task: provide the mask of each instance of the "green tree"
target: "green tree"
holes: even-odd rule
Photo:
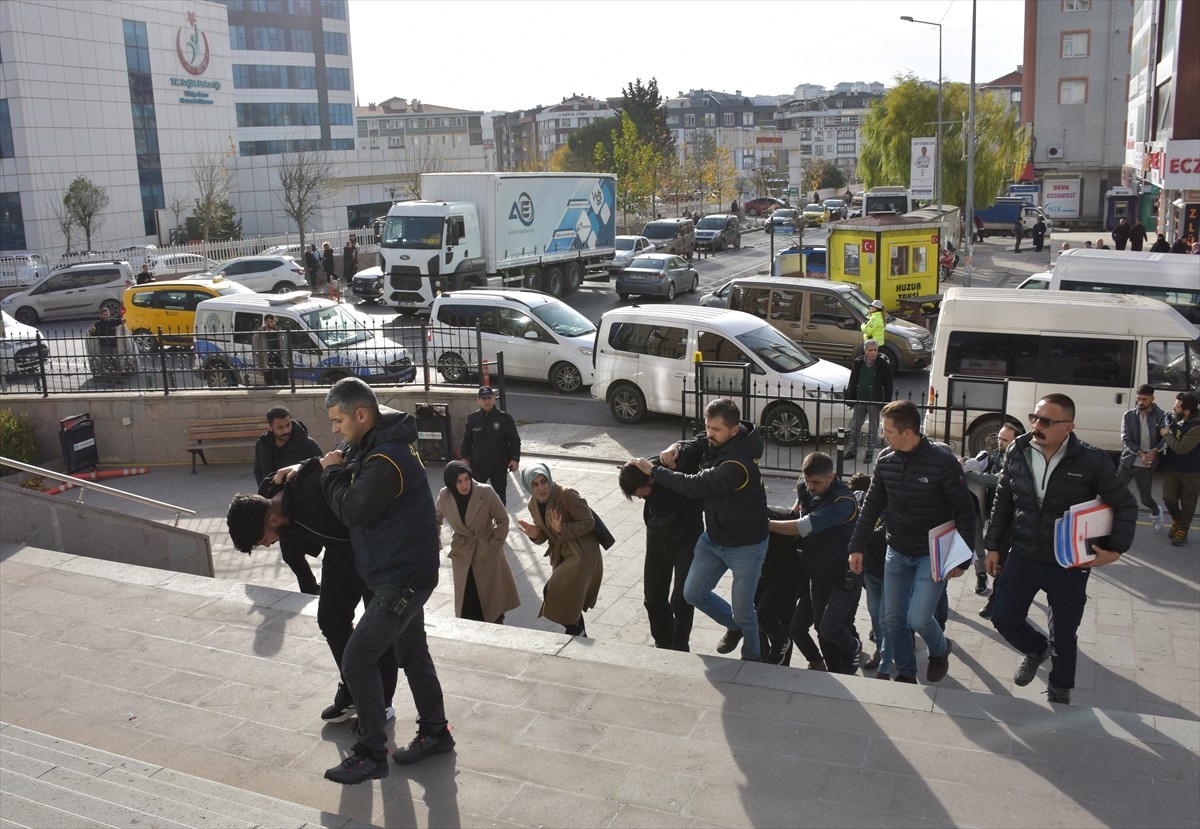
[[[600,142],[595,147],[595,157],[596,169],[614,172],[617,177],[617,205],[622,211],[627,220],[629,210],[639,210],[647,204],[654,193],[658,168],[661,163],[661,158],[652,145],[640,139],[638,129],[628,113],[622,112],[620,128],[610,130],[610,147]]]
[[[595,162],[597,145],[609,142],[612,131],[621,129],[621,119],[619,115],[597,120],[568,134],[566,147],[568,152],[558,162],[563,165],[563,171],[588,172],[612,172],[608,170],[597,170]]]
[[[622,112],[628,114],[644,140],[654,145],[657,151],[664,156],[675,149],[675,141],[673,133],[667,128],[665,102],[660,94],[656,78],[652,78],[648,84],[643,84],[640,77],[623,88]]]
[[[858,174],[865,186],[908,184],[912,138],[935,135],[937,115],[937,88],[926,85],[911,75],[896,78],[896,86],[872,106],[863,124],[864,145],[858,161]],[[1016,110],[988,94],[976,94],[975,190],[977,202],[986,205],[1013,177],[1018,164],[1028,156],[1029,135],[1018,123]],[[945,204],[965,206],[966,182],[966,135],[959,123],[944,124],[941,158],[942,180],[942,199]],[[969,87],[960,83],[950,83],[943,86],[943,112],[946,121],[952,121],[968,112]]]
[[[67,212],[73,220],[73,224],[82,229],[85,235],[86,250],[92,250],[92,235],[98,233],[103,223],[103,214],[110,202],[105,188],[95,185],[87,176],[79,175],[69,186],[63,198],[63,204]]]
[[[236,210],[226,193],[213,201],[206,210],[207,222],[201,222],[199,208],[196,215],[187,217],[185,224],[188,238],[209,241],[219,241],[241,239],[241,221],[236,218]]]

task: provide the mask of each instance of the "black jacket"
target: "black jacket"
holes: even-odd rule
[[[655,483],[692,498],[702,500],[707,534],[714,544],[724,547],[746,546],[764,541],[768,535],[768,510],[765,490],[758,463],[765,448],[761,436],[752,424],[742,421],[740,432],[717,450],[710,449],[707,438],[702,436],[680,445],[679,467],[699,462],[699,473],[689,474],[657,466],[652,471]]]
[[[282,485],[278,485],[270,478],[264,478],[260,485],[259,494],[269,498],[282,490],[282,513],[289,519],[286,538],[308,542],[313,546],[325,548],[327,557],[332,554],[352,556],[349,530],[329,506],[322,488],[322,473],[319,458],[313,457],[303,462],[297,474]]]
[[[281,468],[315,457],[320,457],[324,454],[318,444],[309,435],[305,424],[297,420],[292,420],[292,431],[287,442],[281,447],[276,446],[273,433],[268,430],[259,437],[255,445],[254,471],[255,481],[262,482],[265,477],[273,474]]]
[[[813,496],[802,482],[798,489],[798,499],[802,516],[810,516],[812,532],[803,538],[801,545],[805,569],[812,580],[825,584],[840,584],[847,567],[846,551],[858,511],[858,502],[845,483],[836,479],[827,492],[820,496]]]
[[[665,535],[674,540],[692,539],[693,543],[703,530],[702,505],[699,500],[689,497],[658,484],[654,484],[649,495],[643,499],[643,518],[648,534],[648,543],[651,535]],[[689,468],[677,463],[677,471],[685,473],[694,473],[698,471],[698,466]],[[656,459],[654,465],[659,465]]]
[[[874,365],[875,369],[874,380],[870,402],[889,402],[893,396],[893,379],[892,368],[887,358],[881,352],[877,355]],[[857,400],[859,376],[865,364],[865,357],[861,355],[853,361],[848,382],[845,391],[846,405],[851,406],[857,402],[869,402]]]
[[[520,461],[521,443],[514,419],[496,405],[489,413],[480,408],[468,415],[460,456],[474,468],[495,471],[507,469],[510,461]]]
[[[435,508],[424,468],[416,449],[417,429],[412,415],[381,406],[382,420],[364,435],[360,444],[352,448],[345,465],[328,467],[322,474],[322,486],[332,510],[349,528],[358,574],[373,592],[390,587],[412,587],[417,590],[431,589],[437,585],[440,542]]]
[[[1126,552],[1133,540],[1137,515],[1137,504],[1130,490],[1118,478],[1113,462],[1105,452],[1081,441],[1073,434],[1069,435],[1066,452],[1050,476],[1043,503],[1039,506],[1027,451],[1040,451],[1031,447],[1032,434],[1026,434],[1016,439],[1006,453],[984,542],[986,550],[1004,549],[1005,536],[1010,530],[1010,553],[1041,562],[1054,563],[1054,524],[1071,506],[1099,497],[1114,509],[1113,531],[1101,547],[1118,552]]]
[[[929,530],[954,519],[959,535],[973,548],[975,541],[975,510],[958,460],[948,450],[933,446],[923,435],[913,451],[887,451],[878,458],[868,493],[848,547],[850,552],[863,552],[878,519],[882,514],[887,525],[887,544],[901,554],[914,558],[929,556]]]

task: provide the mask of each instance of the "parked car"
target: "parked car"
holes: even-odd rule
[[[691,219],[683,218],[653,220],[645,225],[641,235],[649,239],[655,246],[655,252],[682,256],[690,261],[694,253],[696,241],[694,224]]]
[[[218,267],[217,263],[212,260],[198,254],[188,253],[170,253],[172,254],[152,255],[148,256],[146,263],[157,280],[165,277],[180,277],[192,274],[204,273]]]
[[[731,279],[720,286],[701,297],[699,303],[700,307],[728,308],[728,299],[730,291],[736,279]]]
[[[148,262],[154,251],[157,250],[157,246],[152,244],[132,244],[119,248],[116,252],[120,258],[130,262],[131,267],[139,271],[142,264]]]
[[[1021,282],[1016,289],[1029,290],[1047,290],[1051,287],[1052,272],[1044,272],[1031,275]]]
[[[615,289],[619,298],[625,300],[631,295],[660,296],[671,302],[679,292],[695,293],[699,279],[697,271],[681,256],[654,253],[635,258],[618,276]]]
[[[823,204],[817,203],[810,203],[803,208],[801,215],[806,225],[814,226],[823,224],[830,220],[830,214],[827,208]]]
[[[731,214],[711,214],[700,219],[695,225],[696,248],[713,252],[722,251],[731,247],[736,249],[741,247],[741,227],[739,218]]]
[[[784,207],[786,203],[782,200],[772,197],[763,197],[744,202],[743,208],[744,215],[748,217],[764,216],[768,215],[776,209],[780,207]]]
[[[20,252],[13,252],[0,256],[0,286],[27,286],[38,280],[48,272],[48,268],[41,256],[37,254]]]
[[[253,294],[250,288],[220,277],[205,281],[181,279],[157,281],[130,287],[125,290],[122,301],[125,311],[125,325],[132,335],[137,348],[141,353],[150,353],[161,347],[192,347],[195,311],[200,302],[214,297],[240,293]]]
[[[596,326],[570,306],[544,292],[525,289],[469,289],[444,293],[435,298],[430,313],[430,360],[448,382],[459,383],[476,374],[481,360],[494,366],[498,352],[503,351],[505,376],[549,382],[559,393],[575,393],[592,384],[593,378],[592,352]]]
[[[28,290],[12,294],[0,301],[0,309],[9,313],[19,321],[27,325],[34,325],[40,320],[97,317],[101,308],[106,308],[114,315],[120,315],[122,294],[134,281],[130,265],[123,261],[78,263],[54,271],[35,282]]]
[[[259,256],[279,255],[292,257],[293,259],[302,260],[304,247],[297,243],[271,246],[259,252]]]
[[[845,201],[841,199],[831,198],[823,201],[824,206],[828,212],[831,220],[838,220],[847,218],[847,213],[848,207]]]
[[[39,368],[39,362],[50,358],[50,349],[36,328],[19,322],[6,312],[0,312],[3,318],[3,337],[0,341],[0,374],[10,376],[15,374],[36,372]]]
[[[308,285],[304,269],[290,257],[281,255],[239,257],[226,261],[214,269],[190,278],[205,280],[220,276],[243,285],[258,293],[289,293]]]
[[[804,224],[802,219],[800,219],[796,210],[784,208],[774,211],[768,219],[767,232],[782,235],[791,235],[798,234],[803,228]]]
[[[625,268],[635,257],[654,251],[654,243],[644,236],[628,235],[620,235],[615,237],[615,243],[616,253],[613,259],[607,266],[608,273],[615,275]]]

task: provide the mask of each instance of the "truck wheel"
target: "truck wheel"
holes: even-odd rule
[[[542,272],[540,267],[532,266],[526,269],[524,284],[527,289],[538,290],[542,290]]]
[[[549,373],[549,381],[557,392],[565,394],[572,394],[581,390],[583,386],[581,373],[577,367],[568,362],[561,362],[553,365]]]
[[[784,446],[795,446],[803,443],[811,439],[806,416],[800,408],[791,403],[781,403],[768,410],[763,420],[764,431],[777,443]]]
[[[583,279],[583,266],[578,262],[572,262],[565,265],[564,288],[565,293],[573,293],[581,287]]]
[[[615,419],[622,423],[631,425],[639,422],[645,417],[646,407],[644,396],[636,386],[626,383],[621,383],[609,393],[609,402],[610,410]]]
[[[459,383],[464,381],[468,375],[467,365],[461,356],[456,353],[451,352],[442,355],[438,358],[437,365],[438,370],[446,381],[450,383]]]
[[[564,281],[562,268],[558,266],[552,266],[546,270],[544,275],[545,291],[556,298],[562,296],[564,291]]]

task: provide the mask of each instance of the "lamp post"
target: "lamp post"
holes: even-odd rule
[[[938,204],[939,215],[942,207],[942,154],[943,106],[942,45],[942,24],[930,21],[918,20],[910,16],[901,16],[901,20],[907,22],[935,26],[938,28],[939,41],[938,100],[936,144],[937,160],[937,166],[935,170],[935,193]]]

